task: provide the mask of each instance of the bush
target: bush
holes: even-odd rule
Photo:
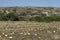
[[[19,15],[22,16],[26,16],[28,14],[24,12],[23,12]]]
[[[38,17],[33,17],[28,20],[33,21],[38,21],[38,22],[43,20],[41,19],[43,18],[36,16]]]
[[[33,17],[28,20],[32,21],[36,21],[41,22],[39,21],[45,22],[49,22],[56,21],[60,21],[60,16],[55,16],[51,17]]]
[[[14,21],[19,21],[18,15],[14,13],[10,13],[6,15],[7,19],[7,20]]]
[[[55,16],[49,17],[43,16],[39,16],[28,18],[25,18],[25,16],[21,17],[20,18],[21,14],[20,16],[15,13],[9,13],[7,14],[0,14],[0,21],[27,21],[27,19],[29,19],[29,21],[33,21],[44,22],[49,22],[56,21],[60,21],[60,16]],[[26,15],[24,12],[22,15]]]
[[[7,21],[19,21],[19,20],[18,16],[14,13],[11,13],[1,16],[0,20]]]

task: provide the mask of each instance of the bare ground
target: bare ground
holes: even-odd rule
[[[0,21],[0,40],[60,40],[60,22],[48,22],[50,23],[42,22],[32,22],[26,21],[28,22],[24,21],[26,22],[22,21],[14,21],[16,22],[12,21],[8,21],[10,22],[4,21]]]

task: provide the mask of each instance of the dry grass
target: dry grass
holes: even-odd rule
[[[22,21],[14,21],[16,22],[12,21],[8,21],[10,22],[4,21],[0,21],[0,40],[60,40],[60,22],[52,22],[48,23],[44,22],[36,22]]]

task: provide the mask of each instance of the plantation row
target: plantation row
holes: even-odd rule
[[[36,21],[41,22],[39,21],[45,22],[58,21],[60,21],[60,16],[54,16],[50,17],[44,16],[34,16],[36,17],[25,18],[26,14],[25,16],[23,15],[19,15],[15,13],[9,13],[7,14],[0,14],[0,21]],[[24,17],[21,17],[22,16]]]

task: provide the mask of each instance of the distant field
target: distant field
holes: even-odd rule
[[[48,22],[50,23],[44,22],[36,22],[22,21],[0,21],[0,40],[60,40],[60,22]]]

